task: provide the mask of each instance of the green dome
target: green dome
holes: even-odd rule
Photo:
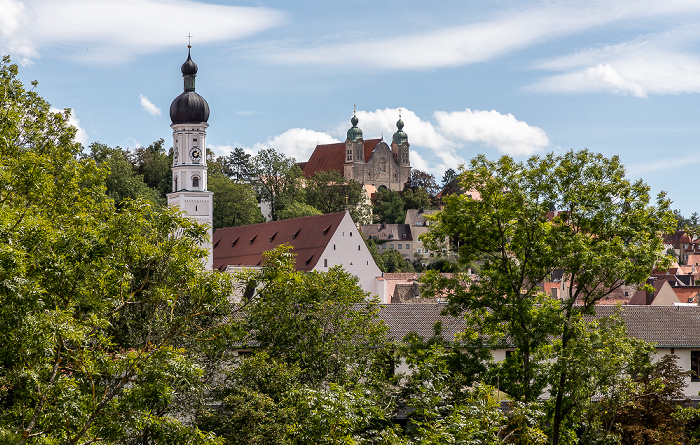
[[[407,134],[403,131],[404,124],[400,117],[396,124],[398,130],[393,136],[393,142],[397,144],[397,145],[401,145],[408,144],[408,138]]]
[[[361,129],[357,127],[359,120],[355,114],[354,114],[351,120],[352,126],[347,133],[347,139],[351,140],[351,141],[355,142],[363,138]]]

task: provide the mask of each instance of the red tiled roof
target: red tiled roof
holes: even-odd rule
[[[310,271],[315,267],[320,257],[342,220],[346,216],[346,212],[339,212],[330,214],[313,216],[251,225],[216,229],[213,235],[213,269],[223,270],[228,266],[258,266],[263,264],[262,252],[273,249],[280,244],[287,243],[291,245],[296,256],[296,270]]]
[[[320,171],[337,171],[343,174],[343,167],[345,160],[345,152],[346,146],[344,141],[338,143],[317,145],[308,162],[299,164],[306,177],[310,177]],[[364,140],[364,158],[367,162],[371,157],[374,149],[381,139],[371,139],[369,140]]]

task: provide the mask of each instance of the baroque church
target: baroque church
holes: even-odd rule
[[[207,191],[206,134],[207,123],[209,116],[209,107],[205,99],[195,92],[195,79],[198,69],[197,65],[191,60],[190,47],[188,44],[188,59],[180,66],[184,82],[184,91],[172,101],[169,111],[173,136],[172,192],[167,195],[168,205],[179,207],[186,215],[199,223],[208,225],[208,239],[212,240],[213,212],[213,192]],[[213,268],[213,252],[211,241],[207,241],[202,247],[208,250],[208,256],[205,266],[208,271]]]
[[[299,165],[307,178],[320,171],[338,171],[344,178],[355,180],[366,186],[373,186],[377,189],[386,188],[396,191],[401,191],[411,176],[408,136],[403,130],[404,124],[400,116],[396,124],[397,129],[392,138],[391,147],[382,139],[376,139],[364,140],[362,131],[358,126],[359,120],[354,112],[351,122],[352,126],[348,131],[346,141],[340,143],[317,145],[308,161]]]

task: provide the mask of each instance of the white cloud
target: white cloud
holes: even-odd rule
[[[161,115],[161,109],[151,102],[147,97],[143,95],[139,95],[140,103],[143,109],[148,113],[155,116],[156,115]]]
[[[544,131],[538,127],[533,127],[522,121],[517,120],[512,114],[502,114],[494,110],[488,111],[474,111],[467,109],[465,111],[451,112],[437,111],[434,115],[440,132],[451,140],[470,143],[480,143],[495,148],[502,153],[516,156],[529,155],[541,151],[549,145],[549,140]]]
[[[256,152],[262,149],[272,148],[279,152],[283,153],[287,156],[292,157],[301,162],[308,160],[316,145],[340,142],[327,133],[300,128],[293,128],[279,135],[269,138],[265,143],[258,143],[253,147]]]
[[[440,175],[448,168],[456,168],[467,161],[461,153],[465,149],[477,146],[494,148],[502,153],[517,156],[530,155],[541,151],[549,146],[549,139],[543,130],[518,120],[511,114],[502,114],[496,111],[487,111],[469,110],[453,112],[439,111],[434,112],[432,121],[423,120],[410,110],[402,109],[401,118],[405,125],[404,130],[408,135],[412,147],[411,162],[416,168]],[[365,139],[379,138],[383,133],[385,142],[391,143],[393,133],[397,130],[395,125],[399,115],[399,108],[387,108],[382,110],[369,111],[358,111],[359,126],[362,130]],[[350,123],[340,123],[333,133],[343,140]],[[435,161],[430,165],[416,149],[421,150],[429,149],[429,157]]]
[[[467,163],[465,156],[471,157],[475,151],[487,147],[492,147],[502,153],[517,156],[524,156],[539,152],[549,146],[549,140],[543,130],[518,120],[511,114],[502,114],[495,111],[476,111],[469,110],[453,112],[439,111],[434,112],[432,121],[420,119],[412,110],[401,109],[401,118],[411,146],[410,159],[412,167],[434,174],[439,181],[447,168],[457,169],[459,165]],[[264,143],[255,143],[253,150],[245,149],[252,154],[264,148],[272,148],[301,162],[308,160],[316,145],[333,143],[346,140],[346,131],[351,127],[350,122],[346,121],[338,124],[329,134],[324,132],[295,128],[270,138]],[[400,108],[386,108],[373,111],[357,110],[358,126],[363,132],[365,140],[378,138],[382,135],[386,144],[391,144],[393,133],[397,131],[396,123],[399,117]],[[218,155],[227,154],[232,150],[232,146],[210,147]],[[467,149],[470,153],[464,154]]]
[[[354,35],[352,43],[327,44],[313,47],[303,47],[276,41],[266,47],[256,47],[259,56],[282,64],[298,64],[345,65],[349,53],[356,65],[377,67],[385,69],[425,69],[456,66],[490,60],[513,51],[551,40],[575,34],[599,26],[625,20],[638,21],[645,18],[676,17],[686,20],[689,15],[700,13],[700,3],[695,0],[680,0],[660,2],[656,0],[640,0],[633,2],[612,2],[604,0],[592,1],[562,0],[564,1],[512,2],[509,10],[492,12],[495,18],[489,21],[440,28],[436,30],[402,31],[399,36],[381,37],[374,30],[364,40]]]
[[[84,128],[82,128],[80,124],[80,120],[76,117],[75,113],[72,109],[68,120],[68,124],[76,128],[75,141],[81,144],[86,148],[88,140],[88,135]],[[51,107],[49,112],[56,113],[63,113],[64,110],[52,107]]]
[[[88,62],[116,63],[137,55],[153,53],[164,48],[184,44],[187,33],[192,33],[194,45],[239,39],[281,24],[285,19],[285,14],[279,11],[260,7],[245,7],[210,4],[186,0],[0,0],[0,49],[22,59],[36,58],[46,48],[59,48],[63,51],[74,51],[71,57]]]
[[[535,91],[574,93],[581,92],[606,92],[644,97],[653,94],[679,94],[700,92],[700,58],[693,54],[691,48],[684,52],[684,48],[700,41],[700,27],[692,26],[679,28],[669,32],[650,35],[630,41],[586,50],[547,61],[536,67],[545,70],[563,71],[563,73],[547,77],[529,87]]]

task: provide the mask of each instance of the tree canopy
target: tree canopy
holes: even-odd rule
[[[568,363],[575,358],[569,352],[581,331],[574,328],[580,317],[594,312],[595,303],[622,285],[643,283],[652,269],[667,263],[660,235],[672,229],[675,223],[666,198],[660,194],[652,204],[648,186],[640,181],[632,182],[626,179],[624,169],[617,157],[608,158],[586,151],[534,157],[520,164],[507,156],[493,162],[482,156],[476,157],[460,176],[461,188],[478,191],[480,200],[461,194],[444,197],[445,209],[437,214],[428,239],[435,246],[446,237],[459,240],[459,258],[465,264],[480,263],[479,280],[469,283],[469,276],[458,274],[450,279],[433,274],[430,280],[433,292],[449,293],[449,309],[456,314],[468,309],[473,324],[482,327],[482,334],[489,335],[492,342],[504,341],[517,348],[511,373],[506,382],[510,396],[515,400],[534,401],[548,384],[551,388],[552,439],[555,444],[559,441],[563,424],[574,398],[568,398],[574,370]],[[541,283],[556,270],[564,270],[567,291],[562,300],[554,300],[542,292]],[[548,355],[552,337],[559,338],[559,346]]]
[[[110,171],[89,159],[80,159],[81,146],[74,141],[75,129],[68,124],[69,112],[51,113],[48,104],[35,91],[27,91],[17,77],[17,68],[5,56],[0,67],[0,215],[0,378],[0,439],[6,443],[89,443],[99,440],[115,443],[188,440],[192,443],[211,442],[212,438],[185,423],[170,410],[180,394],[195,390],[201,370],[187,351],[191,345],[213,336],[217,314],[225,312],[231,284],[222,277],[202,271],[203,250],[197,246],[207,233],[202,227],[168,209],[159,208],[144,199],[123,201],[118,209],[106,191],[105,180]]]

